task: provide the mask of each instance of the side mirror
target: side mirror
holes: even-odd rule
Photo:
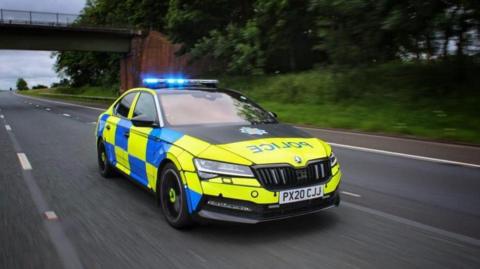
[[[269,111],[268,113],[273,117],[276,118],[279,116],[274,112]]]
[[[137,116],[132,118],[131,120],[133,125],[137,127],[150,127],[154,128],[159,127],[159,125],[157,121],[152,119],[147,115],[143,114],[141,114]]]

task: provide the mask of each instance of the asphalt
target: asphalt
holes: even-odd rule
[[[97,171],[94,130],[99,110],[31,99],[0,92],[0,126],[0,268],[293,268],[480,268],[480,168],[418,160],[405,157],[338,147],[334,147],[344,173],[342,185],[342,203],[339,207],[308,216],[257,225],[204,224],[186,231],[177,231],[168,226],[150,194],[125,178],[103,179]],[[17,155],[20,151],[26,154],[33,170],[23,170]],[[43,211],[54,211],[59,220],[46,220]],[[326,137],[318,133],[320,137],[330,141],[333,137]],[[11,125],[11,131],[6,131],[5,124]]]

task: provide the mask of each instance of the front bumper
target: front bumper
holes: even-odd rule
[[[209,196],[204,196],[201,203],[197,216],[207,219],[231,222],[243,223],[247,223],[251,224],[282,219],[314,213],[319,211],[339,205],[340,201],[340,197],[338,189],[320,198],[288,204],[257,204],[252,202],[225,198]]]

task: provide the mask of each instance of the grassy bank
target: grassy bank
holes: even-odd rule
[[[259,102],[266,108],[277,113],[280,119],[287,122],[329,128],[338,128],[362,131],[404,135],[460,142],[480,143],[480,77],[480,67],[469,65],[458,68],[449,63],[432,65],[412,64],[391,64],[374,67],[343,70],[318,70],[296,74],[276,75],[256,77],[231,77],[221,79],[223,85],[243,92]]]
[[[343,70],[321,69],[295,74],[283,74],[263,76],[233,77],[220,77],[221,86],[241,91],[268,109],[277,113],[281,121],[325,128],[337,128],[388,134],[403,135],[442,140],[463,142],[480,144],[480,77],[480,66],[470,64],[460,68],[451,63],[433,65],[417,64],[390,64],[374,67]],[[115,90],[96,87],[77,88],[62,88],[48,91],[56,93],[115,97]],[[49,90],[38,90],[38,92],[29,91],[28,94],[38,94]]]

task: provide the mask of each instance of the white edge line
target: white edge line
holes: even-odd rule
[[[32,167],[29,161],[28,160],[27,155],[26,157],[25,153],[17,153],[17,155],[23,169],[24,170],[32,170]]]
[[[7,131],[11,131],[12,129],[10,125],[5,125],[5,127]]]
[[[421,156],[402,153],[388,151],[368,148],[346,145],[342,144],[332,143],[329,142],[329,144],[335,147],[337,147],[368,152],[389,155],[393,156],[409,158],[418,160],[434,162],[446,164],[458,165],[475,168],[480,168],[480,165],[468,163],[454,161],[442,159],[427,157]]]
[[[63,116],[67,117],[71,117],[71,115],[66,113],[64,113]]]
[[[346,195],[355,197],[359,198],[362,196],[358,194],[345,191],[341,191],[341,193]]]
[[[76,104],[68,103],[64,102],[56,101],[40,98],[33,97],[21,95],[14,93],[16,95],[20,97],[31,99],[38,100],[46,102],[61,104],[68,105],[76,107],[80,107],[87,108],[99,111],[104,111],[107,109],[102,109],[88,106]]]

